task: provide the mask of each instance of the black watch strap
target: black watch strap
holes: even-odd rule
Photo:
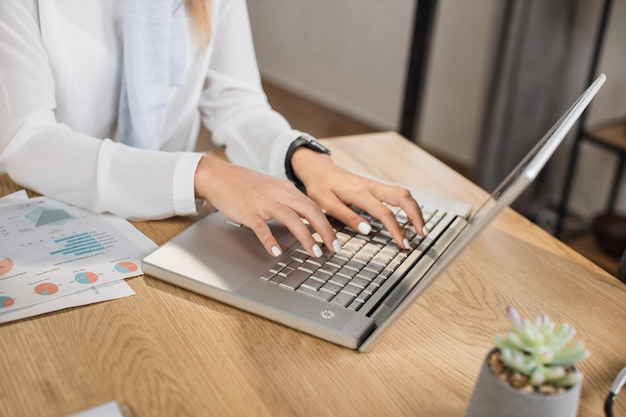
[[[285,170],[287,178],[295,184],[301,191],[306,192],[304,185],[297,177],[294,172],[291,162],[292,157],[296,150],[301,147],[305,147],[314,151],[330,155],[330,150],[325,147],[321,144],[312,136],[303,134],[292,142],[286,154],[285,161]]]

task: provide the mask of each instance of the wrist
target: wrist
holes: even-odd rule
[[[285,162],[285,171],[287,178],[295,184],[301,191],[306,192],[304,185],[303,178],[302,168],[308,165],[307,159],[311,160],[315,157],[324,157],[329,160],[330,151],[310,135],[303,134],[291,143],[286,155]],[[301,169],[299,171],[297,167]]]
[[[196,169],[194,177],[194,186],[195,196],[209,201],[208,197],[210,193],[209,188],[212,181],[210,180],[215,177],[212,173],[217,169],[216,165],[227,163],[217,158],[210,156],[203,156],[200,160]]]

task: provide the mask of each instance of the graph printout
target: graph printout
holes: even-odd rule
[[[0,315],[20,308],[37,304],[107,283],[142,274],[140,262],[143,257],[155,249],[154,243],[124,219],[108,214],[97,214],[44,197],[39,197],[25,201],[0,205]]]

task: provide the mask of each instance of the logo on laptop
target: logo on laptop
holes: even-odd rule
[[[320,313],[321,317],[329,320],[334,318],[335,317],[335,313],[331,310],[322,310]]]

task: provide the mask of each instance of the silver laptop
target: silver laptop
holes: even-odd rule
[[[236,224],[219,212],[209,214],[147,256],[142,263],[143,273],[343,346],[364,351],[371,349],[393,323],[413,304],[444,270],[485,228],[505,208],[510,205],[536,177],[605,81],[603,73],[557,122],[474,214],[470,205],[416,189],[410,189],[417,201],[422,205],[430,232],[425,238],[416,234],[410,225],[406,223],[406,233],[411,242],[411,250],[401,250],[376,219],[370,219],[374,230],[366,237],[330,219],[344,247],[341,253],[335,254],[324,247],[322,258],[311,258],[286,228],[274,221],[269,224],[284,251],[280,257],[274,258],[267,253],[249,228]],[[391,207],[401,224],[407,222],[401,209]]]

